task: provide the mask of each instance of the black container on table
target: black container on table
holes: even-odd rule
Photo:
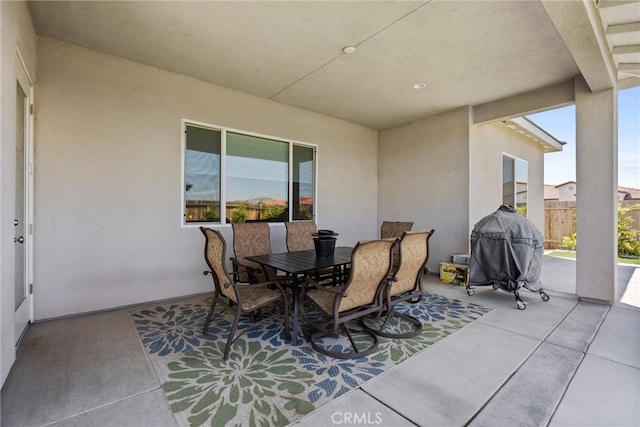
[[[318,232],[313,234],[316,256],[321,258],[328,257],[333,257],[335,251],[336,239],[337,234],[330,230],[318,230]]]

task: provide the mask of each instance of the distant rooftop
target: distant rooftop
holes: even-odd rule
[[[577,187],[576,181],[567,181],[558,185],[548,184],[544,184],[544,200],[560,200],[560,188],[572,184]],[[619,196],[619,200],[631,200],[640,199],[640,189],[631,187],[627,187],[619,186],[618,189]]]

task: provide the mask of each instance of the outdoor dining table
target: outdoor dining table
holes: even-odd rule
[[[315,250],[298,251],[268,254],[264,255],[245,257],[249,260],[276,269],[285,273],[292,277],[291,286],[293,293],[293,302],[292,341],[293,345],[298,343],[299,320],[300,304],[299,297],[304,275],[307,273],[329,268],[339,269],[341,274],[343,274],[343,268],[351,262],[352,247],[336,247],[333,256],[325,257],[317,257]]]

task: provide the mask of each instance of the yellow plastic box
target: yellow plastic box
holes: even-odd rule
[[[456,285],[461,285],[466,286],[468,279],[468,266],[466,265],[447,263],[442,262],[440,265],[440,278],[444,283],[448,283]]]

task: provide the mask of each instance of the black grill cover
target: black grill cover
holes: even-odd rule
[[[469,266],[469,286],[494,285],[508,291],[515,291],[523,286],[532,291],[538,291],[542,289],[540,278],[543,250],[544,238],[541,232],[525,217],[517,213],[515,209],[508,205],[501,205],[497,211],[483,218],[475,225],[470,237],[471,249],[471,254]]]

